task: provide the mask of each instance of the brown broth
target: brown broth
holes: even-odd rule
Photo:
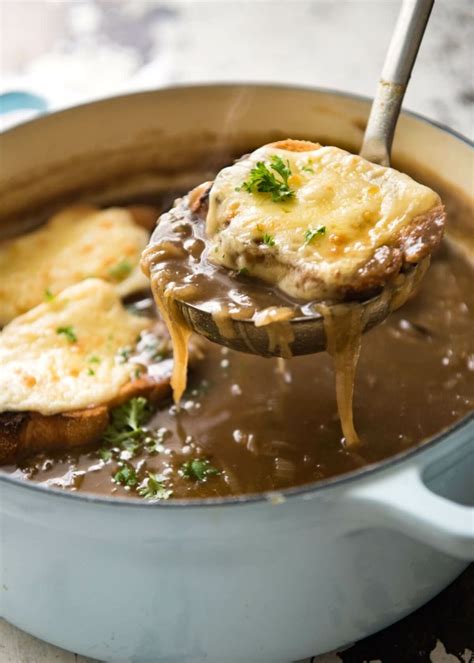
[[[144,445],[130,461],[142,478],[147,470],[162,475],[174,498],[214,497],[282,489],[338,475],[384,459],[416,445],[462,418],[474,409],[474,309],[473,268],[468,259],[469,250],[460,250],[447,240],[434,259],[417,295],[380,325],[363,336],[354,394],[354,415],[361,444],[353,451],[342,442],[337,410],[334,371],[330,357],[326,353],[283,360],[262,358],[233,352],[205,342],[205,358],[191,371],[188,386],[179,409],[170,401],[159,408],[148,425],[150,429],[163,429],[162,442],[157,451],[151,452]],[[37,456],[4,470],[27,480],[92,493],[136,496],[135,492],[114,483],[112,478],[118,468],[116,460],[102,462],[96,450]],[[448,229],[453,227],[458,241],[470,226],[470,211],[463,198],[442,191],[448,212]],[[189,459],[206,457],[221,473],[201,482],[181,476],[180,467]],[[260,295],[266,303],[268,295],[264,287]]]

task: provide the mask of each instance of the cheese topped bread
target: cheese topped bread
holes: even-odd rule
[[[135,346],[140,333],[152,326],[150,319],[133,315],[124,308],[114,286],[99,279],[87,279],[68,288],[47,302],[43,303],[15,319],[0,332],[0,412],[32,411],[48,415],[77,410],[113,401],[121,390],[134,376],[137,365],[124,360],[123,349]]]
[[[233,270],[239,270],[275,285],[289,295],[306,300],[332,299],[340,300],[366,293],[382,286],[407,263],[416,263],[431,252],[441,239],[444,225],[444,209],[436,192],[394,169],[380,166],[336,147],[289,139],[261,147],[218,174],[210,190],[205,232],[209,238],[208,261]]]
[[[18,315],[22,314],[71,285],[89,277],[96,277],[109,281],[121,297],[146,288],[148,282],[139,267],[140,254],[147,244],[148,231],[135,222],[132,212],[121,208],[98,209],[93,207],[77,206],[65,209],[54,216],[44,225],[31,233],[0,243],[0,327]]]

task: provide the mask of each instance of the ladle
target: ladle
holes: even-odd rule
[[[429,18],[434,0],[404,0],[390,43],[363,139],[360,155],[371,162],[389,167],[392,142],[402,102],[423,35]],[[221,334],[210,313],[190,303],[178,300],[177,305],[186,323],[192,330],[214,342],[236,350],[266,356],[280,356],[280,348],[269,349],[268,332],[265,327],[256,327],[252,321],[232,319],[233,332],[232,336]],[[290,321],[294,337],[291,347],[292,355],[309,354],[327,349],[323,316],[315,308],[315,316],[296,317]],[[404,303],[405,297],[390,296],[385,292],[362,302],[362,318],[363,332],[383,321],[395,308]],[[410,268],[400,279],[406,279],[404,286],[404,295],[415,288],[427,265],[426,261]]]

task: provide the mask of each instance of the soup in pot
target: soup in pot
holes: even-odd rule
[[[195,342],[186,390],[178,405],[173,402],[169,388],[156,391],[156,384],[168,384],[171,367],[170,344],[162,328],[157,333],[149,319],[157,315],[149,292],[117,294],[104,290],[104,299],[113,310],[114,297],[125,297],[126,311],[119,311],[134,342],[105,339],[98,353],[80,336],[81,324],[51,323],[70,371],[80,370],[84,392],[107,370],[108,379],[121,380],[125,367],[137,385],[132,393],[121,387],[120,397],[114,395],[109,412],[90,415],[99,432],[87,446],[72,444],[66,449],[23,452],[13,463],[11,457],[2,470],[18,478],[71,491],[134,497],[149,501],[229,496],[283,490],[343,474],[383,460],[423,442],[469,414],[474,409],[474,314],[473,271],[469,247],[463,236],[472,221],[468,204],[461,195],[437,182],[435,188],[440,192],[447,211],[447,235],[415,297],[364,336],[354,389],[354,414],[360,443],[347,446],[341,432],[334,388],[334,369],[327,352],[284,360],[237,353],[205,341]],[[111,288],[134,275],[133,259],[119,254],[106,269]],[[18,417],[23,437],[34,421],[21,412],[6,413]],[[84,357],[84,369],[70,368],[68,351]],[[48,308],[27,324],[35,324],[58,313]],[[153,390],[143,376],[155,375]],[[61,303],[61,294],[48,293]],[[39,305],[55,307],[53,300]],[[142,329],[138,319],[148,318]],[[42,416],[50,416],[44,403]]]

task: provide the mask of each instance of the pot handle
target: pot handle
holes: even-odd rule
[[[451,479],[462,473],[467,473],[468,481],[472,482],[472,437],[462,448],[453,453],[454,458],[439,459],[421,467],[412,465],[394,470],[357,487],[351,491],[350,499],[380,525],[397,530],[451,556],[470,561],[474,561],[474,507],[461,504],[433,492],[427,484],[447,471],[451,473]]]
[[[21,91],[13,91],[0,94],[0,116],[2,116],[1,127],[2,129],[10,127],[22,121],[26,118],[18,116],[23,114],[18,111],[32,111],[35,115],[45,113],[48,109],[48,104],[44,97],[32,93]],[[31,119],[28,116],[26,119]]]

